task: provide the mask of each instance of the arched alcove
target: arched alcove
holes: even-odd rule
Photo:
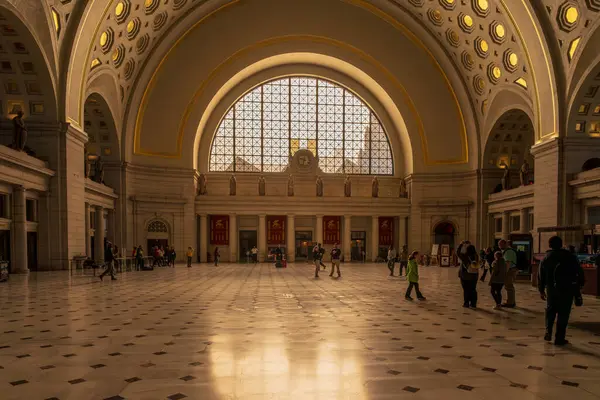
[[[57,123],[57,103],[51,71],[34,36],[23,22],[13,12],[6,8],[0,6],[0,78],[2,85],[0,91],[0,120],[12,120],[19,112],[23,112],[23,118],[30,134],[27,143],[28,151],[35,155],[35,142],[32,138],[37,124],[48,122]],[[12,124],[3,124],[3,136],[2,143],[8,145],[13,142],[12,131]]]
[[[152,219],[147,223],[145,231],[146,241],[146,248],[148,256],[152,256],[151,249],[155,246],[166,248],[168,246],[172,245],[171,240],[170,231],[171,233],[170,225],[167,221],[160,219]]]
[[[515,171],[513,175],[516,179],[516,172],[525,161],[532,167],[533,163],[533,158],[530,153],[531,146],[534,144],[535,137],[533,125],[532,121],[526,113],[519,109],[512,109],[501,115],[494,124],[488,137],[484,153],[483,168],[492,170],[508,168]],[[530,173],[530,179],[534,175]]]
[[[433,243],[440,245],[449,245],[452,250],[455,246],[455,237],[457,233],[457,229],[453,222],[446,220],[445,221],[441,221],[436,224],[433,229]]]
[[[112,168],[114,166],[118,166],[120,159],[120,150],[118,136],[114,119],[112,113],[103,97],[97,93],[92,93],[86,100],[84,110],[84,129],[88,136],[88,142],[85,146],[85,156],[87,163],[88,177],[99,183],[105,183],[117,190],[119,171]],[[101,168],[109,167],[104,171],[104,175],[101,182],[97,166]]]

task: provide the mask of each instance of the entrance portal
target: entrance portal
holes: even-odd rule
[[[365,260],[367,240],[367,236],[365,231],[351,231],[351,261],[361,261],[361,262]]]
[[[437,224],[434,230],[434,244],[445,245],[449,245],[452,250],[455,246],[454,240],[455,234],[455,229],[454,225],[450,222],[442,222]]]
[[[312,231],[295,231],[295,256],[296,260],[308,260],[311,254],[313,245],[312,240]]]
[[[257,232],[253,230],[251,231],[239,231],[239,260],[245,262],[250,262],[250,252],[253,247],[257,245]]]

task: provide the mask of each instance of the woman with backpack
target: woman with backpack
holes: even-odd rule
[[[477,308],[477,285],[480,265],[478,253],[474,245],[467,241],[462,241],[457,250],[457,255],[460,261],[459,276],[463,290],[463,296],[464,300],[463,305],[464,308]]]

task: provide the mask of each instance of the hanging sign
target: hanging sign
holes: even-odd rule
[[[323,244],[327,244],[331,245],[336,244],[340,244],[340,235],[341,217],[337,216],[323,216]]]
[[[394,230],[394,217],[379,217],[379,246],[389,246],[393,244],[394,234],[393,230]]]
[[[225,246],[229,245],[229,216],[217,215],[210,215],[210,244],[215,245],[220,245]]]
[[[286,217],[284,216],[267,216],[267,245],[285,245],[285,239]]]

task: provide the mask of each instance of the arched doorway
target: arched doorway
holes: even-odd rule
[[[455,242],[454,240],[456,232],[456,228],[450,221],[444,221],[437,224],[434,229],[434,244],[443,245],[449,245],[451,249],[454,249]]]
[[[169,244],[169,227],[167,223],[160,220],[153,220],[148,224],[146,232],[147,251],[147,255],[150,256],[152,255],[152,248],[156,246],[166,248]]]

